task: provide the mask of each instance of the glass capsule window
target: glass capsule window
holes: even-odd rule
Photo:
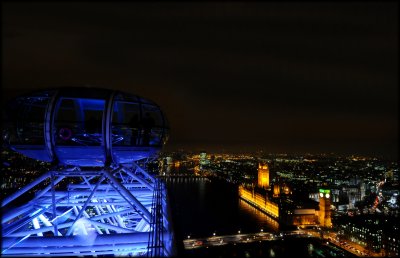
[[[118,146],[137,146],[140,144],[139,139],[140,133],[139,129],[140,115],[140,108],[138,103],[134,103],[122,101],[115,101],[113,109],[112,122],[112,144]]]
[[[124,95],[117,95],[114,101],[111,127],[112,133],[112,146],[161,146],[166,137],[164,137],[165,133],[165,123],[163,115],[159,107],[153,104],[149,101],[145,102],[149,104],[142,103],[144,99],[139,99]]]
[[[157,146],[161,145],[161,141],[163,136],[163,127],[164,123],[161,111],[157,106],[143,105],[142,126],[143,127],[142,132],[143,145]]]
[[[33,145],[44,145],[44,120],[49,98],[45,97],[29,97],[27,98],[21,98],[18,102],[19,106],[14,110],[12,112],[14,113],[10,122],[11,127],[14,133],[10,134],[10,144]]]
[[[3,110],[4,126],[2,133],[2,140],[16,151],[32,158],[44,161],[55,161],[63,164],[83,166],[102,166],[111,160],[117,163],[127,163],[153,155],[158,151],[168,138],[168,122],[157,104],[149,100],[133,95],[111,90],[95,88],[73,87],[69,88],[58,88],[50,90],[35,92],[18,97],[11,102],[7,111]],[[108,115],[111,111],[110,122]],[[109,106],[107,101],[112,101]]]
[[[63,98],[59,100],[59,104],[54,123],[54,136],[56,145],[61,146],[98,146],[103,145],[102,126],[103,115],[105,104],[105,100],[85,99],[81,99]]]

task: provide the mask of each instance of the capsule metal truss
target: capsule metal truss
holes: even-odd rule
[[[146,163],[155,156],[167,139],[168,126],[164,115],[156,104],[142,98],[116,91],[90,88],[62,88],[33,93],[18,98],[10,104],[9,115],[4,124],[3,139],[12,149],[32,158],[53,163],[55,167],[37,178],[2,201],[2,256],[95,256],[99,255],[144,256],[169,256],[174,255],[173,235],[169,221],[168,201],[164,184],[155,176],[146,171]],[[33,193],[35,197],[21,205],[21,197]]]

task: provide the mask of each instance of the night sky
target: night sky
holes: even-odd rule
[[[6,98],[25,92],[42,88],[89,85],[117,89],[151,99],[160,105],[168,117],[171,129],[167,150],[182,148],[188,150],[229,151],[299,152],[380,155],[396,159],[398,152],[398,6],[397,2],[311,3],[213,2],[167,3],[159,2],[137,3],[119,2],[69,3],[47,3],[12,2],[2,3],[2,91]]]

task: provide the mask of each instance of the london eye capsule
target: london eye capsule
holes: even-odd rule
[[[138,96],[114,90],[88,87],[66,87],[39,91],[18,97],[9,103],[3,129],[3,140],[11,149],[31,158],[47,162],[55,162],[60,164],[86,167],[91,166],[107,166],[111,164],[124,164],[152,156],[158,153],[167,140],[169,128],[166,118],[158,105],[151,101]]]

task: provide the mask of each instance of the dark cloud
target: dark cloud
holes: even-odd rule
[[[334,151],[397,155],[398,101],[398,3],[263,3],[259,2],[243,3],[116,3],[112,2],[86,3],[10,3],[2,3],[3,89],[7,94],[17,89],[21,91],[51,86],[91,84],[117,88],[153,99],[165,109],[172,127],[170,146],[214,146],[226,148],[263,148],[267,151],[301,149],[305,151]]]

